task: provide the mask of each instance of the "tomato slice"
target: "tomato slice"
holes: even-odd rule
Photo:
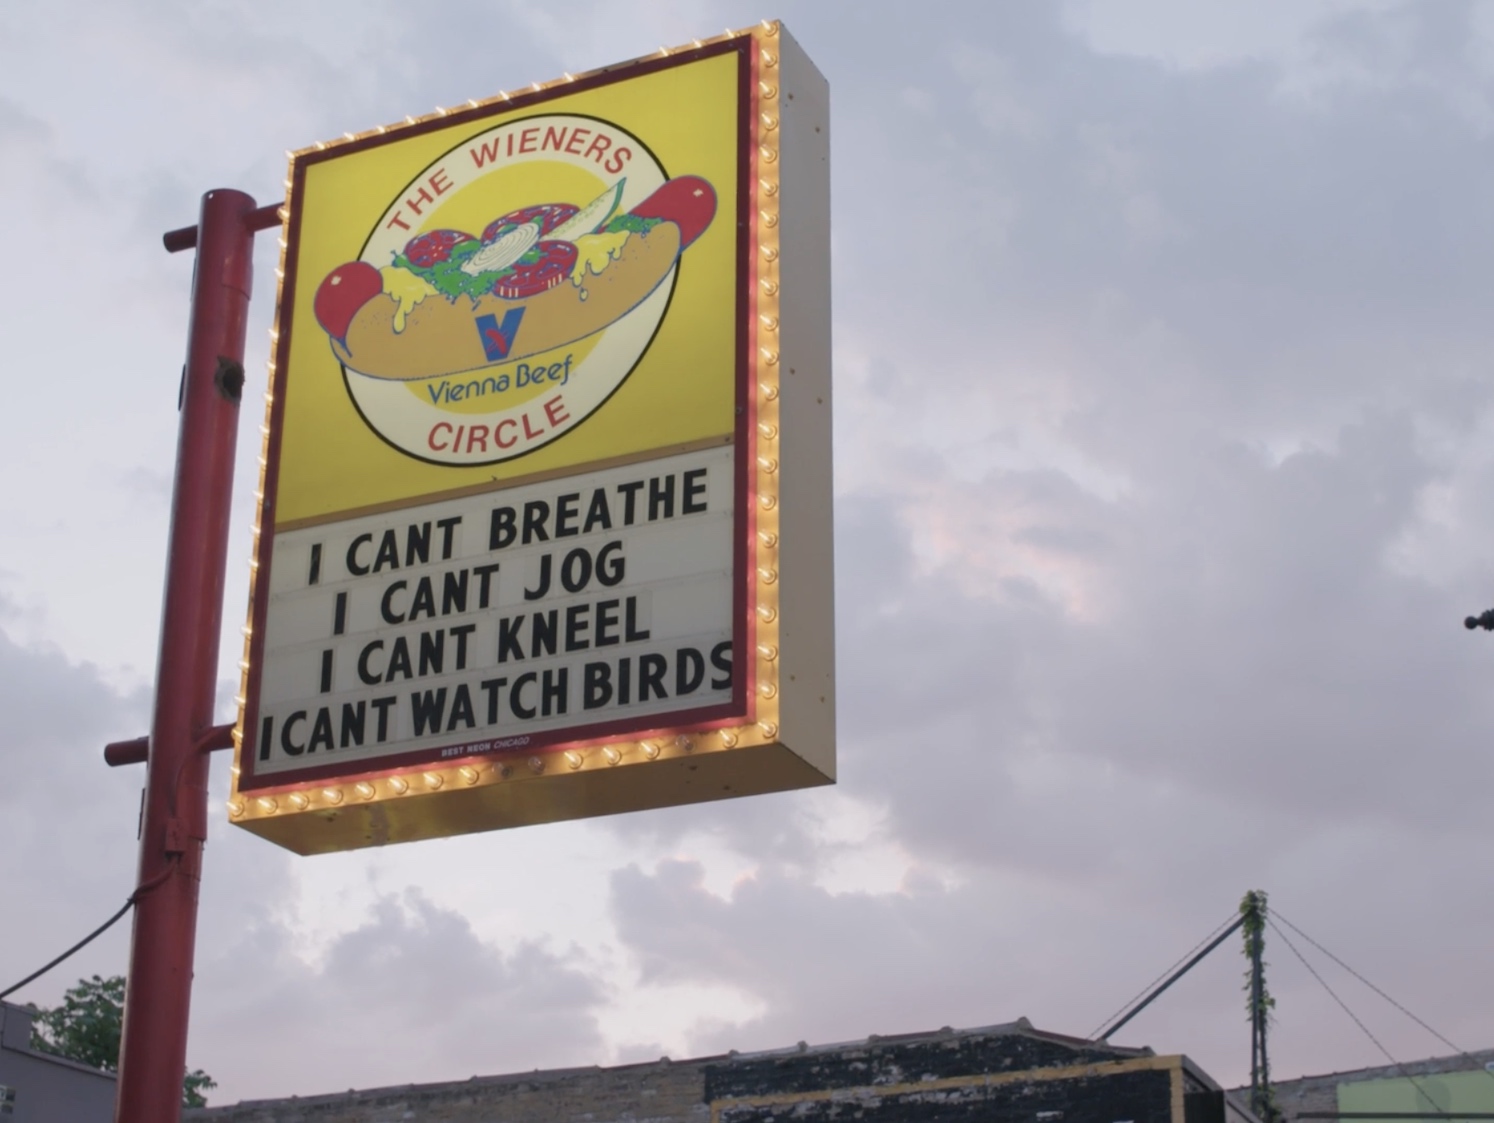
[[[552,203],[535,205],[511,212],[491,222],[483,231],[482,240],[486,243],[491,243],[507,228],[540,220],[540,234],[541,238],[579,212],[579,207],[566,203]]]
[[[407,243],[403,255],[415,266],[425,270],[449,259],[452,251],[457,245],[474,240],[471,235],[455,230],[440,229],[421,234]]]
[[[340,339],[345,337],[352,320],[361,307],[382,292],[383,280],[379,270],[366,262],[357,261],[338,266],[324,278],[314,298],[313,308],[316,318],[330,336]]]
[[[556,286],[569,276],[578,258],[578,251],[573,243],[561,241],[539,241],[518,262],[503,273],[494,284],[493,291],[497,296],[507,299],[522,299],[539,294]]]

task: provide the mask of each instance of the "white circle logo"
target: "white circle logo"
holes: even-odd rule
[[[349,394],[365,421],[385,440],[411,456],[443,464],[474,465],[509,460],[551,443],[596,411],[623,383],[646,351],[670,303],[679,257],[715,218],[716,194],[710,182],[689,174],[671,179],[639,138],[608,122],[576,115],[545,115],[505,123],[463,142],[426,167],[387,208],[356,260],[338,267],[320,281],[313,309],[342,368]]]

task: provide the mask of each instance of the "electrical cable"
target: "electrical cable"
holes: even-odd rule
[[[1494,1072],[1484,1068],[1470,1053],[1456,1045],[1339,958],[1315,940],[1278,911],[1273,910],[1273,914],[1303,939],[1339,966],[1464,1059],[1469,1060],[1494,1080]]]
[[[156,877],[137,887],[119,910],[103,924],[70,948],[39,969],[0,993],[0,1001],[45,974],[72,956],[110,928],[135,906],[141,896],[161,883],[173,872],[180,860],[179,856],[173,856],[173,862]]]
[[[1405,1071],[1404,1066],[1389,1051],[1327,983],[1277,925],[1272,914],[1267,914],[1267,922],[1313,977],[1402,1075],[1414,1086],[1417,1092],[1438,1116],[1448,1116],[1426,1091],[1417,1077]]]
[[[1104,1019],[1088,1036],[1088,1040],[1095,1040],[1096,1034],[1114,1022],[1118,1016],[1131,1008],[1136,1002],[1150,993],[1153,988],[1193,955],[1215,938],[1226,928],[1235,922],[1236,917],[1232,915],[1219,925],[1207,936],[1163,971],[1156,978],[1109,1016]]]

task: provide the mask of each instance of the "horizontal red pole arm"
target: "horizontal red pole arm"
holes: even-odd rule
[[[108,743],[104,749],[104,757],[107,764],[112,767],[144,763],[148,760],[149,736],[142,736],[131,740]]]
[[[148,760],[149,744],[148,735],[133,739],[105,744],[104,755],[106,763],[112,767],[144,763]],[[233,747],[232,735],[235,725],[233,723],[211,727],[197,743],[198,752],[206,752],[225,750]]]
[[[282,204],[277,203],[255,209],[247,216],[246,225],[249,230],[254,231],[266,230],[282,224],[281,208]],[[163,235],[163,244],[168,252],[174,253],[196,248],[199,228],[195,225],[170,231]]]

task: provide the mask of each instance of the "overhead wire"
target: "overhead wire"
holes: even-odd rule
[[[99,927],[74,945],[36,971],[0,992],[0,1001],[45,974],[75,954],[109,929],[134,907],[142,896],[165,880],[174,870],[181,859],[174,855],[173,860],[160,874],[137,887],[119,910]]]
[[[1218,925],[1192,948],[1181,956],[1114,1012],[1103,1020],[1099,1024],[1088,1036],[1088,1040],[1094,1040],[1099,1032],[1112,1024],[1119,1015],[1126,1012],[1170,974],[1237,920],[1232,913],[1224,922]]]
[[[1295,933],[1336,964],[1465,1060],[1472,1062],[1494,1080],[1494,1073],[1480,1064],[1474,1056],[1454,1043],[1338,957],[1279,912],[1273,909],[1272,916],[1280,920]]]
[[[1267,913],[1267,922],[1270,926],[1318,983],[1390,1062],[1414,1087],[1419,1095],[1438,1116],[1447,1115],[1429,1094],[1415,1075],[1407,1072],[1401,1062],[1397,1060],[1364,1023],[1337,994],[1307,960],[1281,929],[1275,923],[1273,914]]]

